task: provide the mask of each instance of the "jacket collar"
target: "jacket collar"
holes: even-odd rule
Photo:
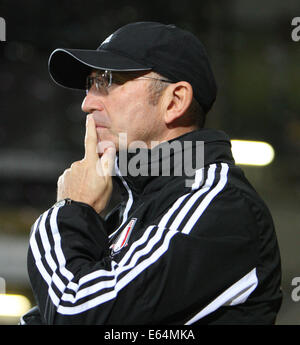
[[[215,163],[221,162],[225,162],[229,164],[235,164],[231,152],[231,145],[229,137],[222,131],[211,129],[201,129],[190,132],[164,143],[162,143],[152,149],[139,149],[134,152],[121,152],[117,154],[116,163],[116,174],[115,181],[123,187],[124,192],[128,193],[128,188],[136,195],[152,193],[162,188],[171,181],[175,180],[179,183],[183,183],[187,178],[191,178],[190,173],[190,169],[185,170],[187,163],[182,155],[182,164],[178,165],[180,155],[185,154],[189,149],[194,167],[199,168]],[[174,149],[170,150],[166,149],[168,145]],[[203,148],[201,150],[201,143],[204,143]],[[166,157],[165,152],[169,152]],[[198,167],[195,163],[199,162]]]

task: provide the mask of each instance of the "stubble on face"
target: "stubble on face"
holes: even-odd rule
[[[83,103],[87,103],[86,109],[91,109],[96,126],[96,129],[99,142],[112,142],[117,150],[124,149],[134,141],[143,141],[150,149],[151,145],[151,141],[155,141],[159,140],[161,126],[161,116],[158,102],[161,89],[160,85],[154,80],[133,79],[121,84],[113,84],[106,94],[97,93],[96,89],[92,89]],[[127,142],[122,142],[120,138],[122,134],[126,134]],[[145,75],[155,77],[152,72]]]

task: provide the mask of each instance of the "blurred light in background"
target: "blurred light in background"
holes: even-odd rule
[[[28,311],[31,307],[31,305],[29,301],[25,296],[12,294],[0,294],[0,317],[5,317],[9,316],[14,317],[19,317]]]
[[[273,161],[275,154],[273,147],[269,144],[265,142],[257,141],[235,140],[231,140],[232,148],[232,153],[235,160],[236,164],[248,165],[259,166],[265,166],[269,164]]]

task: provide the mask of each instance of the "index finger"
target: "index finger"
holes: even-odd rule
[[[93,118],[91,114],[89,114],[88,116],[87,114],[86,125],[86,129],[84,145],[85,145],[85,156],[84,158],[88,160],[98,160],[99,158],[97,152],[97,135],[95,123]]]

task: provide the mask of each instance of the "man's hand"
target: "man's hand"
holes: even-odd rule
[[[99,213],[105,208],[110,198],[112,191],[112,174],[114,166],[115,152],[116,152],[114,147],[107,148],[100,159],[97,150],[97,134],[94,121],[91,115],[88,115],[86,124],[85,147],[85,157],[80,161],[74,162],[69,169],[65,170],[58,180],[57,201],[67,198],[88,204],[94,208]]]

